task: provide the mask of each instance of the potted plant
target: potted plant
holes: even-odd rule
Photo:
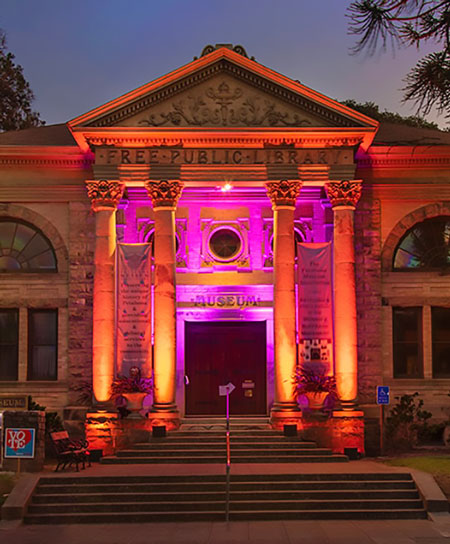
[[[296,372],[295,377],[296,397],[303,395],[308,399],[309,408],[313,410],[321,409],[328,395],[336,395],[336,382],[334,376],[327,375],[324,371],[319,372],[305,367],[299,367]]]
[[[116,400],[120,397],[124,397],[127,401],[126,409],[132,412],[137,412],[142,409],[142,403],[144,399],[153,389],[153,383],[151,378],[142,378],[140,369],[137,367],[132,367],[129,372],[129,376],[118,375],[112,383],[111,390],[112,397]]]

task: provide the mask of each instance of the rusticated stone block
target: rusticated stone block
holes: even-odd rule
[[[301,420],[301,433],[304,438],[316,442],[319,447],[329,448],[335,453],[344,453],[344,448],[357,448],[359,455],[365,455],[364,428],[364,417],[363,412],[357,411],[334,411],[332,417],[328,417],[324,414],[304,414]]]
[[[179,417],[173,418],[168,414],[149,415],[149,418],[129,418],[121,419],[117,412],[90,412],[86,413],[85,430],[86,439],[89,443],[89,449],[99,449],[103,451],[103,455],[112,455],[119,450],[124,449],[137,442],[148,442],[152,434],[152,428],[156,425],[166,425],[167,430],[171,430],[179,427]]]

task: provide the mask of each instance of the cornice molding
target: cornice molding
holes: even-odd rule
[[[95,159],[94,154],[89,151],[83,153],[75,146],[0,146],[0,167],[27,167],[31,166],[49,168],[47,167],[77,169],[90,169],[94,163]]]
[[[95,159],[72,159],[34,158],[29,158],[25,157],[21,158],[0,158],[0,167],[31,167],[29,166],[46,168],[51,167],[69,169],[82,169],[86,170],[91,169]]]
[[[256,147],[266,145],[293,145],[297,147],[323,148],[330,147],[355,147],[362,143],[367,136],[367,129],[343,128],[300,128],[296,129],[276,128],[221,128],[216,130],[207,128],[171,128],[157,129],[151,128],[141,129],[121,127],[101,128],[75,129],[75,134],[82,134],[90,146],[140,147],[167,146],[204,147]]]
[[[416,158],[376,158],[370,157],[363,159],[357,159],[357,168],[402,168],[408,167],[415,168],[419,167],[422,168],[450,168],[450,157]]]
[[[422,146],[376,146],[369,148],[368,152],[359,151],[356,156],[357,168],[450,168],[450,145],[442,145],[434,146],[424,145]]]

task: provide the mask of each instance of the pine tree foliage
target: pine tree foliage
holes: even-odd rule
[[[32,111],[31,104],[34,99],[33,93],[23,74],[23,68],[14,62],[15,56],[7,50],[6,43],[6,38],[4,33],[0,28],[0,132],[5,131],[21,129],[38,126],[44,124],[39,117],[39,113]]]
[[[359,103],[352,99],[348,99],[341,102],[343,104],[370,117],[379,121],[409,126],[419,128],[431,129],[436,130],[440,130],[438,125],[436,123],[428,121],[424,118],[418,115],[407,116],[403,116],[399,114],[385,110],[381,112],[378,105],[373,102],[369,102]]]
[[[347,13],[350,19],[349,33],[360,37],[352,50],[353,54],[365,51],[371,55],[375,53],[378,47],[385,49],[389,47],[414,46],[418,48],[425,42],[435,43],[437,50],[424,56],[405,76],[404,101],[414,101],[420,114],[427,115],[433,107],[450,118],[450,0],[358,0],[352,2]]]

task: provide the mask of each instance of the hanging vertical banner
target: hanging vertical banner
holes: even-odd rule
[[[332,298],[331,243],[298,243],[298,318],[299,340],[299,359],[300,365],[321,372],[333,374],[333,339]]]
[[[143,377],[151,376],[151,244],[117,244],[118,263],[117,270],[118,291],[117,308],[117,373],[128,376],[130,368],[135,366],[140,369]]]

